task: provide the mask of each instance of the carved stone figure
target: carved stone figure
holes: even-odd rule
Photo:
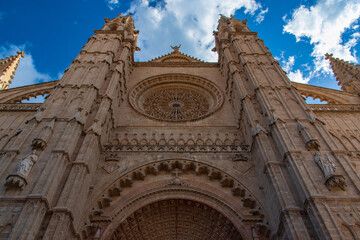
[[[178,46],[171,46],[171,47],[174,51],[172,52],[179,52],[179,50],[181,46],[181,44]]]
[[[36,150],[33,150],[30,154],[26,155],[20,162],[17,169],[16,174],[10,174],[6,179],[6,181],[4,185],[8,188],[6,189],[14,188],[18,188],[22,189],[27,185],[27,181],[26,179],[30,172],[33,166],[37,161],[38,160],[38,156],[36,154]]]
[[[334,190],[337,188],[341,188],[339,189],[345,190],[345,189],[347,185],[344,176],[338,174],[334,174],[336,169],[336,166],[331,159],[327,154],[325,154],[325,158],[321,156],[322,155],[318,152],[317,151],[314,155],[314,160],[322,171],[326,179],[325,184],[329,190]]]
[[[321,156],[322,155],[318,152],[317,151],[314,155],[314,160],[318,165],[322,171],[324,175],[325,178],[327,178],[332,175],[335,171],[336,170],[336,166],[332,161],[327,154],[325,154],[325,158]]]
[[[113,19],[105,18],[105,25],[92,36],[59,81],[56,81],[0,91],[0,172],[6,186],[0,186],[0,239],[77,239],[81,240],[120,239],[154,240],[161,239],[262,239],[350,239],[352,232],[342,233],[342,226],[352,226],[354,239],[360,236],[360,108],[359,83],[360,67],[329,57],[336,76],[346,92],[292,82],[260,38],[246,26],[246,21],[222,16],[214,36],[218,62],[206,62],[180,52],[180,46],[173,46],[169,53],[146,62],[136,62],[137,36],[132,16],[119,16]],[[0,74],[13,71],[18,60],[0,59]],[[22,99],[46,94],[50,95],[43,104],[22,103]],[[330,104],[307,104],[301,96],[318,98]]]
[[[36,154],[36,150],[33,150],[32,153],[31,153],[23,158],[19,164],[18,166],[17,173],[22,175],[23,176],[27,177],[29,173],[33,166],[37,161],[38,157]]]

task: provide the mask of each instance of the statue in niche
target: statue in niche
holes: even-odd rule
[[[13,188],[17,188],[22,189],[27,185],[27,179],[26,179],[30,172],[33,166],[37,161],[38,160],[38,156],[36,154],[36,150],[33,150],[30,154],[26,155],[20,162],[18,166],[17,170],[15,174],[10,174],[6,179],[5,185],[7,189]]]
[[[325,158],[321,156],[322,155],[318,152],[317,151],[314,155],[314,160],[322,171],[326,179],[325,184],[329,190],[333,190],[340,189],[344,191],[347,185],[344,176],[338,174],[334,174],[336,169],[336,166],[329,156],[325,153]]]
[[[32,153],[29,154],[23,158],[19,164],[17,171],[17,174],[20,174],[26,177],[29,173],[33,166],[37,161],[38,157],[36,154],[36,150],[33,150]]]
[[[325,156],[325,160],[318,151],[314,155],[314,159],[315,161],[318,165],[322,171],[325,177],[326,178],[327,178],[332,175],[333,175],[336,169],[336,166],[332,161],[326,153]]]

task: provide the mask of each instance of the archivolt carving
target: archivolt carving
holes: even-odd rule
[[[180,171],[185,174],[194,174],[195,176],[199,176],[203,175],[207,176],[209,180],[219,182],[221,187],[226,188],[231,192],[233,196],[239,199],[239,203],[243,208],[245,212],[241,213],[246,215],[249,221],[261,222],[265,216],[261,206],[249,190],[234,178],[219,169],[204,163],[197,162],[189,160],[166,160],[164,161],[160,161],[148,164],[133,170],[123,175],[111,184],[100,196],[93,207],[89,215],[90,220],[95,221],[102,219],[104,220],[103,212],[120,196],[123,189],[131,187],[136,180],[144,181],[149,174],[155,176],[165,174],[170,174],[175,171]],[[162,187],[187,187],[182,185],[170,185]]]
[[[190,239],[196,240],[205,239],[221,240],[228,239],[243,239],[240,232],[226,216],[207,205],[197,201],[178,199],[170,199],[152,203],[137,210],[118,226],[117,230],[113,233],[110,239],[114,240],[129,239]],[[143,238],[144,235],[148,237]]]
[[[180,121],[195,120],[206,117],[221,107],[223,100],[223,96],[219,88],[209,81],[196,76],[181,74],[166,74],[146,79],[137,85],[131,92],[129,96],[130,103],[135,110],[149,117],[160,120],[171,121]]]

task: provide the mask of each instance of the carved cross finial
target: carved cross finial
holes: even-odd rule
[[[326,53],[325,55],[325,59],[328,59],[334,55],[332,54]]]
[[[181,44],[178,46],[171,46],[171,47],[174,51],[172,52],[179,52],[179,50],[181,46]]]
[[[176,177],[174,178],[178,178],[179,174],[183,172],[177,168],[173,171],[172,170],[172,174]]]
[[[190,186],[190,184],[184,182],[179,179],[179,174],[182,173],[182,170],[177,168],[170,173],[173,175],[174,175],[174,179],[173,179],[168,182],[163,185],[165,186]]]
[[[22,57],[24,57],[25,52],[23,51],[24,50],[20,51],[15,52]]]

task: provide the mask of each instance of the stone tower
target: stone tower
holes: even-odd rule
[[[347,62],[337,58],[334,58],[332,54],[326,54],[325,57],[330,60],[330,64],[337,80],[343,91],[355,94],[360,94],[360,66]]]
[[[212,239],[358,239],[360,235],[360,203],[359,192],[360,154],[359,127],[360,98],[357,94],[292,83],[255,32],[251,32],[244,21],[222,16],[214,36],[219,59],[217,63],[208,63],[182,53],[179,46],[173,46],[173,52],[146,62],[134,62],[137,34],[131,16],[119,16],[113,19],[106,19],[102,29],[96,31],[59,81],[9,90],[0,94],[1,125],[0,146],[1,151],[0,172],[3,183],[0,188],[0,239]],[[50,93],[47,100],[40,105],[18,103],[27,96]],[[306,104],[301,95],[316,96],[334,104],[317,106]]]
[[[4,59],[0,59],[0,90],[3,90],[8,88],[11,83],[11,79],[12,80],[19,63],[21,57],[24,57],[24,51],[20,51],[22,52],[17,52],[17,55],[11,56]]]

